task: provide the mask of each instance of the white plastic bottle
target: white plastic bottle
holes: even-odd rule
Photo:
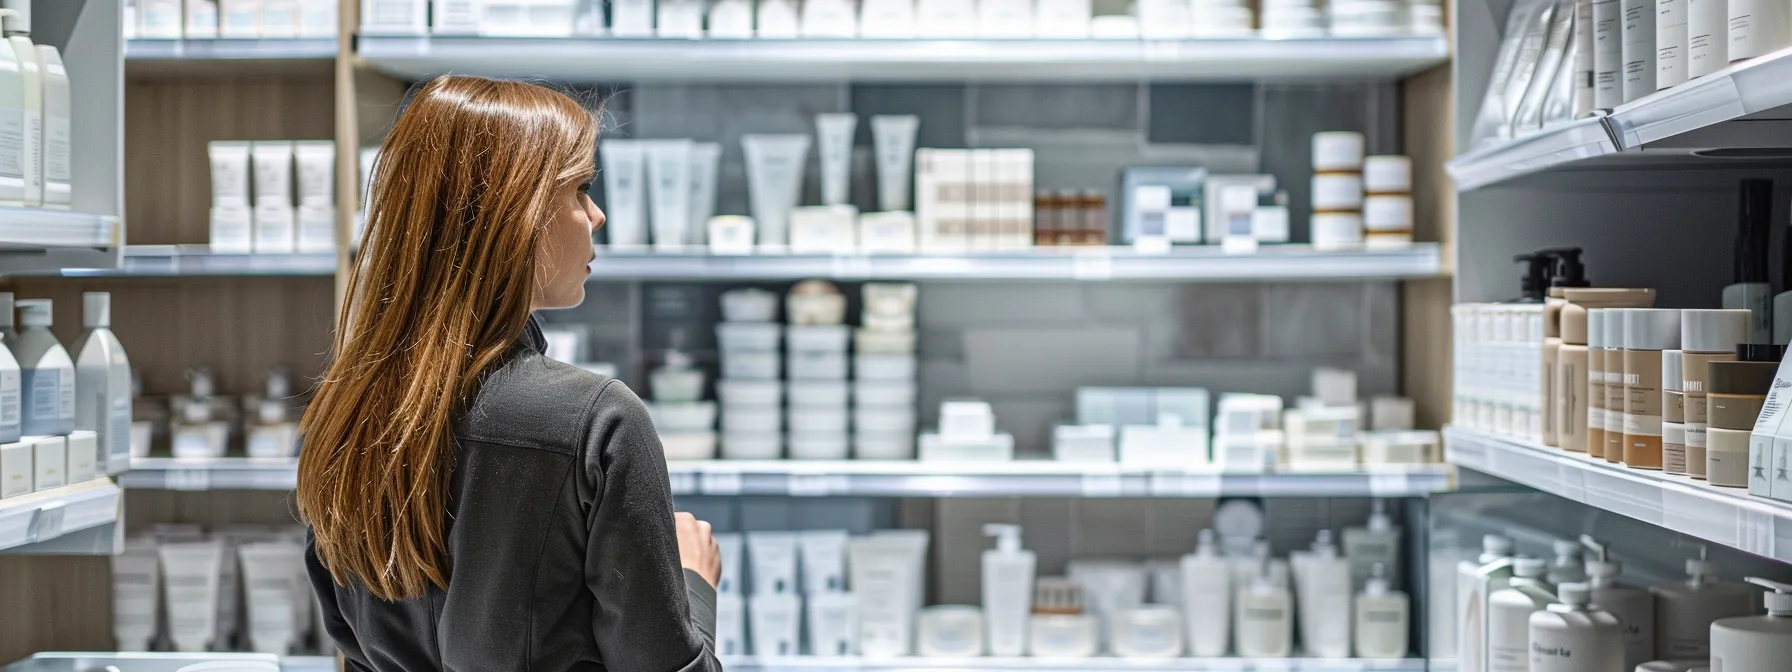
[[[0,347],[0,443],[16,443],[22,435],[22,419],[21,368],[9,348]]]
[[[11,49],[0,49],[0,205],[23,206],[25,196],[25,158],[24,146],[26,141],[25,122],[25,84],[19,61]],[[0,9],[0,25],[13,14],[12,10]]]
[[[41,73],[43,92],[42,102],[43,106],[43,146],[41,151],[44,208],[67,210],[72,208],[72,162],[71,85],[59,51],[53,46],[40,44],[35,46]]]
[[[1350,628],[1353,618],[1351,601],[1353,597],[1349,561],[1340,555],[1329,530],[1319,530],[1310,551],[1296,567],[1295,576],[1297,588],[1302,641],[1309,655],[1324,658],[1349,658],[1352,642]]]
[[[1180,560],[1181,585],[1187,635],[1191,655],[1202,658],[1223,657],[1228,653],[1231,636],[1232,603],[1231,572],[1227,561],[1218,554],[1213,530],[1201,530],[1196,552],[1185,556]]]
[[[1531,615],[1548,604],[1550,600],[1537,598],[1539,594],[1546,597],[1554,593],[1554,587],[1545,581],[1546,563],[1538,558],[1520,557],[1513,561],[1514,575],[1509,586],[1491,594],[1488,600],[1487,643],[1488,672],[1529,672],[1529,624]],[[1523,588],[1535,589],[1526,592]]]
[[[1586,570],[1590,578],[1593,604],[1615,616],[1623,627],[1625,648],[1624,655],[1624,669],[1629,670],[1655,658],[1656,622],[1654,596],[1646,589],[1620,584],[1617,580],[1621,573],[1621,564],[1609,558],[1605,545],[1584,534],[1581,540],[1593,555],[1586,561]]]
[[[1247,589],[1240,592],[1235,648],[1238,656],[1244,658],[1287,658],[1293,653],[1293,604],[1288,590],[1279,583],[1266,563]]]
[[[1710,656],[1710,625],[1720,619],[1753,615],[1755,602],[1754,590],[1745,584],[1718,580],[1718,565],[1703,558],[1704,552],[1701,547],[1701,558],[1689,559],[1686,564],[1688,577],[1686,581],[1658,586],[1654,589],[1656,621],[1656,657],[1662,659],[1694,659]]]
[[[1555,557],[1547,571],[1547,581],[1558,586],[1565,583],[1585,582],[1588,578],[1582,554],[1581,542],[1574,540],[1558,539],[1553,542]]]
[[[75,372],[73,362],[66,351],[49,330],[52,319],[52,304],[48,299],[18,300],[20,319],[26,329],[19,335],[14,353],[21,367],[22,410],[22,433],[34,436],[65,436],[75,429]]]
[[[1724,672],[1774,672],[1784,670],[1792,660],[1792,585],[1756,578],[1747,578],[1748,582],[1770,589],[1764,596],[1767,615],[1725,618],[1714,622],[1711,627],[1711,668]]]
[[[15,302],[13,292],[0,292],[0,342],[8,348],[17,348],[18,333],[15,324]]]
[[[29,36],[31,31],[31,0],[0,0],[4,8],[15,12],[0,19],[4,26],[3,32],[19,65],[23,87],[23,131],[22,162],[24,190],[22,203],[29,208],[43,206],[43,82],[37,51]]]
[[[1485,535],[1482,541],[1482,551],[1476,560],[1459,563],[1456,608],[1459,614],[1456,624],[1459,628],[1457,641],[1458,669],[1462,672],[1485,672],[1487,668],[1486,631],[1487,597],[1496,591],[1506,587],[1512,575],[1510,555],[1513,549],[1512,540],[1498,535]]]
[[[83,324],[86,331],[76,345],[76,406],[75,428],[94,431],[98,435],[100,456],[108,473],[115,474],[129,469],[130,456],[130,431],[133,418],[131,367],[122,345],[110,330],[110,295],[103,292],[83,293]]]
[[[1391,589],[1384,566],[1376,565],[1371,568],[1371,576],[1363,590],[1356,598],[1354,630],[1355,634],[1355,654],[1358,658],[1375,659],[1400,659],[1407,656],[1409,645],[1410,602],[1406,594]]]
[[[1020,526],[988,523],[983,529],[984,535],[997,537],[997,547],[982,553],[982,595],[987,648],[991,656],[1020,656],[1025,652],[1028,639],[1027,626],[1032,610],[1036,555],[1022,548]]]
[[[1531,614],[1528,628],[1530,672],[1627,672],[1631,669],[1624,664],[1622,628],[1617,617],[1593,605],[1590,585],[1575,582],[1560,585],[1556,596],[1559,601]],[[1530,586],[1521,586],[1519,590],[1527,593],[1533,600],[1544,601],[1551,597]]]
[[[1365,526],[1346,528],[1343,532],[1343,550],[1350,563],[1353,589],[1360,590],[1366,586],[1375,565],[1382,565],[1390,583],[1398,583],[1400,575],[1401,529],[1393,525],[1387,510],[1386,500],[1374,499],[1371,514]]]

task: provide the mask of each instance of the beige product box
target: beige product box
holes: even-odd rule
[[[66,450],[66,478],[69,483],[79,483],[96,478],[100,473],[99,439],[96,432],[89,430],[76,430],[67,437]]]
[[[803,206],[792,209],[790,216],[789,245],[793,254],[852,254],[858,252],[858,213],[855,207],[848,205],[838,206]]]
[[[67,458],[67,445],[66,438],[61,436],[30,436],[21,438],[23,442],[30,444],[34,462],[33,477],[33,491],[41,491],[63,486],[68,484],[66,468]]]
[[[22,441],[0,445],[0,499],[13,497],[31,493],[33,489],[33,478],[34,464],[32,444]]]

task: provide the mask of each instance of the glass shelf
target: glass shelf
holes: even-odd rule
[[[81,534],[101,527],[110,528],[118,521],[120,489],[106,478],[93,480],[0,500],[0,553],[110,554],[112,550],[111,534]]]

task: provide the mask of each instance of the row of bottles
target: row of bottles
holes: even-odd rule
[[[83,336],[76,344],[73,358],[50,331],[53,318],[53,303],[46,299],[16,301],[18,321],[25,329],[14,332],[14,295],[0,292],[0,340],[6,347],[0,349],[0,444],[18,442],[22,436],[66,436],[78,429],[92,431],[98,434],[99,460],[109,474],[128,469],[130,428],[132,420],[130,366],[122,345],[110,330],[110,294],[97,292],[83,294]]]

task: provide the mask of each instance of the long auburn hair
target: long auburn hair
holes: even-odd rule
[[[357,581],[376,598],[398,600],[419,597],[431,586],[446,587],[450,572],[446,548],[448,492],[454,461],[452,428],[476,393],[482,376],[499,362],[526,329],[538,278],[537,253],[559,189],[592,178],[598,129],[593,113],[567,96],[536,84],[444,75],[422,85],[381,146],[366,206],[367,224],[334,341],[333,358],[304,415],[296,497],[300,516],[313,529],[317,555],[340,586]]]

